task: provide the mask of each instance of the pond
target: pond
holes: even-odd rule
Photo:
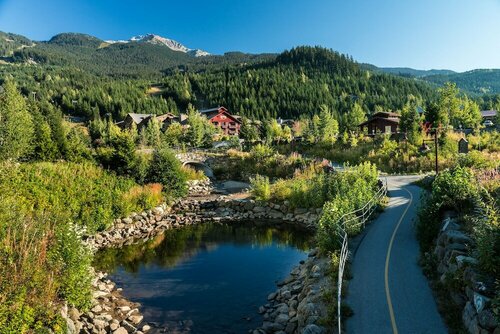
[[[111,279],[123,288],[123,293],[129,300],[140,303],[145,323],[152,323],[156,328],[152,332],[207,334],[220,333],[247,333],[249,329],[258,328],[262,323],[262,319],[257,312],[260,305],[266,303],[268,294],[276,290],[276,281],[283,279],[302,260],[306,259],[310,236],[302,231],[286,230],[238,223],[229,225],[209,224],[167,231],[145,242],[141,242],[117,249],[110,248],[97,253],[95,259],[95,268],[109,272]]]

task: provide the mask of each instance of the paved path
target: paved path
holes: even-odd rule
[[[419,178],[414,176],[395,176],[388,178],[388,184],[390,200],[387,208],[376,220],[369,225],[365,236],[354,256],[353,263],[351,269],[353,277],[348,286],[348,296],[346,301],[354,311],[354,315],[347,320],[346,328],[348,333],[362,334],[369,333],[447,333],[447,330],[438,312],[430,287],[417,262],[419,255],[419,246],[415,236],[414,221],[420,198],[420,188],[409,184]]]

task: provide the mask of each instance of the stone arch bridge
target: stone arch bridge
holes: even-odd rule
[[[210,166],[209,162],[210,158],[206,156],[203,152],[187,152],[185,153],[177,153],[176,156],[181,162],[183,166],[188,166],[197,170],[202,170],[205,175],[211,179],[215,179],[213,170]]]

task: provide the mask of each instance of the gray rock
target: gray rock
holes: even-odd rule
[[[283,312],[276,317],[275,322],[281,324],[285,326],[288,322],[289,320],[289,316]]]
[[[286,327],[285,329],[285,333],[289,334],[293,334],[295,331],[297,326],[296,322],[289,322]]]
[[[253,212],[259,213],[267,211],[266,210],[266,208],[265,207],[257,206],[253,208]]]
[[[485,309],[478,314],[478,320],[480,325],[484,328],[489,329],[493,329],[497,327],[498,326],[498,322],[495,316],[491,310],[492,309]]]
[[[321,334],[323,333],[323,329],[320,327],[314,324],[308,324],[301,332],[301,334]]]
[[[490,299],[476,292],[474,292],[474,305],[476,309],[477,313],[480,313],[488,304],[489,306]]]
[[[128,334],[128,333],[127,329],[123,327],[120,327],[114,331],[113,330],[113,334]]]
[[[127,218],[123,218],[122,221],[122,223],[127,224],[131,224],[133,222],[132,218],[128,217]]]
[[[114,319],[110,322],[110,324],[109,325],[111,330],[113,331],[119,328],[120,327],[119,322],[118,320]]]
[[[93,319],[93,321],[92,321],[94,325],[97,329],[105,329],[108,325],[109,324],[105,321],[100,319]]]
[[[276,298],[277,294],[276,292],[272,292],[274,293],[270,293],[267,298],[269,301],[274,300]]]
[[[456,262],[459,268],[461,268],[466,265],[476,265],[478,264],[478,260],[474,258],[462,255],[460,255],[456,257]]]
[[[266,333],[274,333],[278,331],[282,330],[286,327],[283,325],[278,323],[270,322],[264,322],[263,324],[263,328]]]
[[[138,324],[143,320],[143,316],[141,315],[132,315],[128,317],[128,321],[129,319],[133,324],[137,325]]]
[[[128,322],[125,320],[124,319],[121,323],[121,326],[127,330],[127,331],[131,332],[135,332],[136,330],[136,328]]]

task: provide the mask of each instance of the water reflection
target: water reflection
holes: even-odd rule
[[[107,271],[118,284],[123,287],[125,296],[140,303],[146,322],[152,322],[171,333],[245,333],[249,329],[257,327],[261,322],[256,312],[258,306],[266,301],[266,296],[275,289],[275,281],[284,278],[297,263],[306,257],[310,235],[299,231],[254,226],[206,224],[199,226],[167,231],[148,241],[116,249],[109,249],[98,252],[95,258],[95,264],[98,269]]]

